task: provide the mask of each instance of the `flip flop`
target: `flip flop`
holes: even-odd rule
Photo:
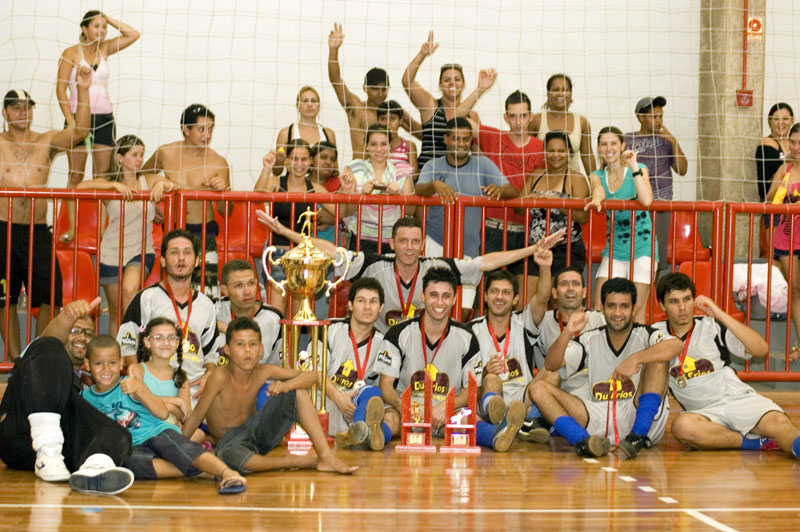
[[[235,477],[230,477],[226,479],[218,479],[217,490],[220,495],[238,494],[246,491],[246,485],[243,483],[241,478]]]

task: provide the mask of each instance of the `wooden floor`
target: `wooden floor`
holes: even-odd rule
[[[139,481],[119,497],[97,497],[73,493],[67,486],[37,481],[32,473],[0,468],[0,530],[188,530],[192,531],[251,530],[408,530],[412,531],[525,530],[720,530],[787,531],[800,529],[800,462],[778,452],[710,452],[684,451],[668,433],[656,448],[642,451],[636,460],[626,460],[617,452],[596,461],[582,459],[560,438],[547,445],[516,442],[509,453],[484,452],[471,458],[442,455],[402,455],[389,448],[377,454],[366,451],[337,451],[343,460],[361,467],[353,477],[302,471],[252,475],[244,495],[218,496],[210,479]],[[800,424],[800,392],[766,393],[785,408],[796,424]]]

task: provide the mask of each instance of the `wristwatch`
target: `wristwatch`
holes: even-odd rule
[[[633,172],[632,171],[632,176],[636,177],[639,176],[643,175],[643,170],[640,168]]]

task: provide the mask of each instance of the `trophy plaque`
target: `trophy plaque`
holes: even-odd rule
[[[477,383],[474,376],[470,371],[468,385],[468,406],[455,413],[455,388],[451,388],[446,399],[446,416],[448,421],[445,426],[444,444],[440,448],[440,453],[451,454],[479,454],[481,449],[476,442],[476,426],[477,418],[476,414],[477,400]]]
[[[395,446],[395,451],[403,453],[436,453],[436,448],[432,443],[432,382],[429,373],[424,371],[424,393],[422,406],[416,399],[412,399],[412,387],[410,386],[404,391],[401,397],[401,418],[402,422],[401,429],[401,443]]]

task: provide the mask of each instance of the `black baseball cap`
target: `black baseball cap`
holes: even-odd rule
[[[374,67],[367,72],[364,79],[364,85],[369,86],[376,86],[383,85],[387,87],[390,87],[388,73],[383,69],[376,67]]]
[[[666,99],[662,96],[657,96],[655,97],[644,97],[638,101],[635,107],[635,113],[640,114],[655,107],[664,107],[667,103]]]
[[[21,101],[26,101],[30,105],[35,105],[35,102],[27,91],[20,89],[11,89],[5,94],[3,108],[13,105],[15,105]]]

